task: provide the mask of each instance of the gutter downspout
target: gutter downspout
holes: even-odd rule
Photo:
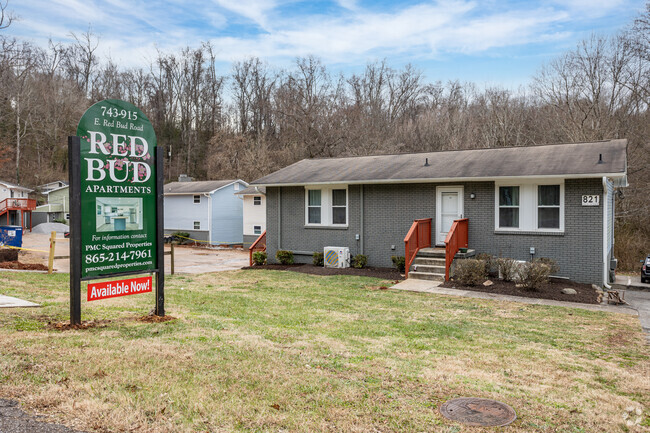
[[[209,245],[212,245],[212,198],[211,194],[207,193],[203,194],[208,198],[208,241]]]
[[[603,176],[602,180],[603,190],[603,225],[602,229],[603,243],[603,287],[609,290],[612,288],[608,283],[609,265],[607,259],[607,220],[608,214],[607,210],[608,204],[608,199],[607,178]],[[612,226],[612,231],[614,228]]]
[[[364,251],[364,186],[363,183],[360,187],[360,243],[360,254],[365,254]]]
[[[282,187],[279,187],[278,190],[278,246],[277,250],[282,250],[281,243],[282,236],[281,235],[281,227],[282,214],[281,210],[282,198]]]

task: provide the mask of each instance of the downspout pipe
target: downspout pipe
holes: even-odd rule
[[[608,283],[609,268],[607,246],[607,234],[608,212],[608,197],[607,178],[603,176],[602,180],[603,192],[603,224],[602,228],[603,244],[603,287],[608,290],[611,290],[611,287]],[[614,229],[612,226],[612,230]]]

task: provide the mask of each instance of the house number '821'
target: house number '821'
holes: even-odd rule
[[[600,197],[599,195],[582,195],[582,205],[585,206],[598,206]]]

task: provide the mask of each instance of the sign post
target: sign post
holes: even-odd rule
[[[155,310],[157,315],[164,315],[163,203],[163,175],[162,154],[156,145],[156,137],[150,122],[141,110],[129,103],[118,100],[104,100],[95,104],[84,113],[77,128],[77,136],[69,138],[70,198],[72,204],[70,217],[71,251],[71,324],[80,324],[80,282],[84,281],[145,273],[156,274],[156,295]],[[89,285],[87,300],[95,300],[152,291],[151,275],[148,284],[140,278]]]

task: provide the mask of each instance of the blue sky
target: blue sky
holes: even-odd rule
[[[216,49],[221,73],[227,74],[233,61],[256,55],[277,68],[289,67],[296,56],[314,55],[321,58],[331,72],[360,72],[366,63],[386,58],[389,65],[399,69],[409,62],[422,71],[428,81],[456,79],[475,82],[480,86],[497,85],[513,89],[527,82],[543,63],[571,48],[591,33],[614,34],[630,22],[644,6],[645,0],[569,0],[523,1],[510,0],[374,1],[349,0],[325,1],[248,0],[9,0],[9,9],[20,18],[2,33],[7,35],[26,38],[45,46],[48,40],[70,42],[70,32],[82,33],[90,27],[100,38],[100,54],[125,67],[146,66],[156,56],[156,50],[175,52],[186,46],[196,47],[203,41],[211,41]]]

